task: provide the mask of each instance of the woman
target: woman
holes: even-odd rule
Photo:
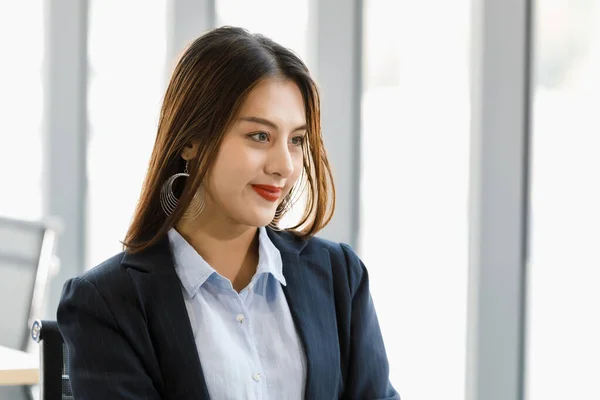
[[[290,51],[263,36],[252,35],[239,28],[223,27],[209,32],[190,45],[175,68],[162,105],[157,137],[140,199],[124,243],[126,250],[66,284],[58,311],[58,323],[68,349],[71,383],[75,398],[90,399],[400,399],[388,380],[388,362],[369,291],[367,270],[348,245],[333,243],[313,236],[330,221],[334,205],[332,177],[321,137],[318,92],[305,65]],[[303,190],[308,198],[300,224],[283,231],[277,225]]]

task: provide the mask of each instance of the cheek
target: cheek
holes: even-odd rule
[[[234,195],[237,195],[252,179],[256,175],[255,166],[257,163],[253,158],[251,153],[240,151],[235,152],[223,152],[217,159],[209,176],[209,187],[217,197],[229,198]]]
[[[222,145],[214,165],[214,178],[222,181],[225,180],[235,180],[239,179],[239,174],[247,170],[252,162],[251,160],[252,156],[238,141],[233,139],[231,140],[226,140]]]
[[[209,181],[209,185],[216,195],[228,197],[239,188],[244,179],[243,170],[240,170],[236,163],[224,160],[223,163],[215,167],[212,174],[210,174]]]
[[[242,144],[237,144],[234,146],[232,145],[223,150],[222,154],[220,154],[219,161],[221,168],[224,173],[235,174],[247,174],[251,171],[255,171],[257,168],[261,168],[265,161],[265,152],[261,150],[251,148]]]

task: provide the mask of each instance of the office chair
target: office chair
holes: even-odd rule
[[[56,321],[44,320],[36,320],[32,326],[31,333],[32,339],[40,344],[40,400],[72,400],[73,398],[69,377],[68,361],[67,350],[60,332]]]
[[[29,337],[30,326],[35,319],[43,317],[43,307],[48,283],[52,270],[56,232],[54,228],[46,222],[17,220],[4,217],[0,217],[0,322],[0,345],[19,350],[26,351],[31,344]]]

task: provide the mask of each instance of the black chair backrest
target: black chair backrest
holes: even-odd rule
[[[44,320],[37,320],[33,323],[31,335],[33,339],[40,344],[40,399],[45,400],[72,400],[73,397],[70,384],[67,351],[66,347],[57,325],[56,321]]]

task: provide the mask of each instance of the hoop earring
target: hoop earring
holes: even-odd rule
[[[168,178],[162,186],[160,194],[160,201],[161,207],[167,216],[172,215],[178,205],[179,200],[175,195],[173,189],[173,185],[176,180],[181,177],[189,178],[188,163],[187,160],[184,173],[177,173]],[[189,219],[195,219],[200,215],[204,208],[205,204],[200,195],[200,189],[194,195],[187,210],[186,210],[182,218]]]
[[[304,174],[302,174],[300,179],[301,183],[300,184],[301,190],[297,191],[298,187],[293,187],[289,194],[284,198],[277,208],[275,212],[274,216],[272,220],[268,225],[272,230],[279,231],[283,230],[279,226],[279,222],[285,215],[297,202],[300,198],[304,192],[306,188],[306,183],[304,179]]]
[[[276,231],[281,231],[283,230],[279,227],[279,223],[281,219],[285,214],[283,211],[283,207],[279,206],[278,207],[272,220],[268,225],[270,228]]]

